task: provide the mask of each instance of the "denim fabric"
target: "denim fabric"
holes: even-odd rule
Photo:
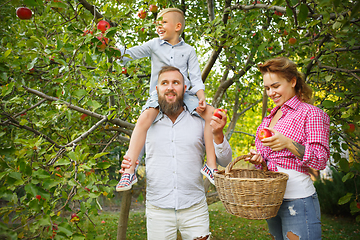
[[[184,95],[184,100],[183,98],[184,103],[191,114],[194,110],[195,111],[199,104],[199,101],[196,95],[193,95],[186,91]],[[155,91],[151,93],[146,103],[142,108],[142,112],[148,108],[156,108],[159,106],[158,101],[158,96],[156,91]]]
[[[190,207],[186,209],[177,210],[173,209],[166,209],[157,207],[146,201],[147,234],[147,240],[177,240],[177,230],[179,230],[181,234],[183,240],[192,240],[197,237],[204,236],[210,234],[209,229],[209,217],[208,208],[205,197],[201,202]]]
[[[320,207],[318,197],[316,193],[311,196],[305,198],[295,199],[284,199],[277,216],[267,220],[269,231],[275,238],[277,240],[290,239],[286,236],[288,232],[291,232],[298,236],[302,240],[314,240],[321,239],[321,218]]]

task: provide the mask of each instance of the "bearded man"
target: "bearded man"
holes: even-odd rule
[[[202,175],[199,171],[202,167],[205,153],[204,132],[205,120],[189,112],[183,102],[184,93],[186,89],[183,76],[177,68],[170,66],[166,66],[161,69],[156,87],[160,109],[160,113],[147,132],[145,145],[146,153],[145,163],[146,167],[146,181],[147,185],[146,196],[147,238],[153,240],[176,240],[179,229],[183,240],[191,240],[201,237],[205,239],[210,235],[209,226],[209,216]],[[232,159],[232,152],[229,144],[223,134],[223,129],[226,123],[226,114],[220,112],[222,119],[213,116],[211,124],[217,161],[221,166],[226,166]],[[122,164],[122,168],[128,168],[130,163],[125,159]]]

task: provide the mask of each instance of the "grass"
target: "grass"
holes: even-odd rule
[[[242,239],[253,240],[260,240],[271,239],[268,233],[267,225],[265,220],[249,220],[233,216],[227,213],[221,202],[218,202],[209,206],[210,222],[210,229],[212,233],[212,240],[238,240]],[[322,238],[334,240],[341,239],[360,239],[360,224],[351,219],[334,217],[326,215],[322,215]],[[119,214],[111,212],[102,212],[94,221],[97,225],[95,229],[99,237],[103,235],[103,239],[116,239],[117,226]],[[142,240],[146,239],[146,220],[143,211],[130,213],[127,232],[127,239],[136,240]],[[101,224],[100,224],[102,220],[106,222]]]

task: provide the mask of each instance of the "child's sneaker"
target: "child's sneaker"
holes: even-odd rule
[[[214,185],[215,185],[214,178],[214,172],[216,172],[219,170],[217,169],[212,169],[209,167],[208,166],[206,163],[202,169],[201,168],[201,173],[208,178],[209,181]]]
[[[118,192],[121,191],[125,191],[131,189],[132,185],[136,183],[137,182],[137,178],[135,173],[133,174],[127,173],[123,173],[119,182],[116,187],[116,191]]]

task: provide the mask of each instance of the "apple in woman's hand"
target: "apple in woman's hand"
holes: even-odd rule
[[[258,133],[258,138],[261,140],[272,136],[272,132],[270,130],[263,128],[265,129],[261,129]]]

